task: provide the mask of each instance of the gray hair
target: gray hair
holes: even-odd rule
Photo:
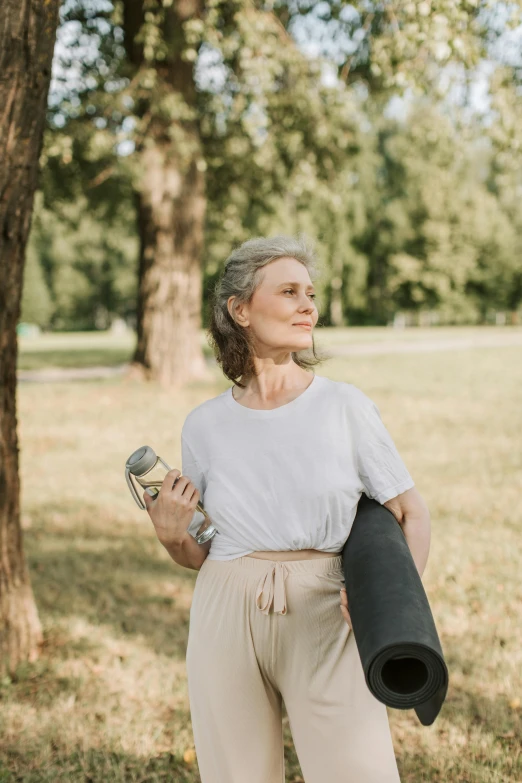
[[[207,331],[208,341],[225,376],[244,389],[246,383],[238,382],[238,378],[245,380],[255,375],[255,367],[253,359],[254,347],[250,330],[240,326],[231,316],[227,304],[229,298],[235,295],[234,305],[250,302],[255,291],[259,284],[259,270],[275,259],[282,257],[291,257],[305,265],[313,282],[319,275],[318,261],[314,245],[302,232],[295,236],[279,235],[272,237],[256,237],[246,241],[232,252],[226,260],[223,274],[215,285],[211,298],[210,323]],[[332,357],[325,354],[317,355],[312,336],[312,348],[292,353],[292,359],[300,367],[308,369]]]

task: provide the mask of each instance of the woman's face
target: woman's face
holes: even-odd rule
[[[263,352],[263,348],[287,352],[304,350],[312,346],[312,331],[318,321],[318,313],[314,300],[315,290],[306,267],[294,258],[282,257],[267,264],[261,271],[262,279],[255,292],[250,303],[239,307],[234,315],[237,321],[242,327],[249,327],[254,335],[258,354]],[[296,325],[300,322],[311,324],[309,329]],[[229,301],[230,308],[233,297]]]

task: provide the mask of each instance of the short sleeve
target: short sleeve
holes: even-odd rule
[[[390,499],[413,487],[414,482],[392,439],[381,418],[380,412],[376,404],[357,387],[353,387],[357,392],[357,403],[354,413],[354,419],[356,423],[356,448],[358,469],[360,478],[365,488],[367,496],[383,504]]]
[[[181,445],[182,467],[181,474],[189,478],[198,490],[200,494],[199,502],[204,506],[204,495],[206,487],[206,483],[204,474],[187,441],[183,434],[181,436]],[[199,528],[206,519],[203,513],[196,510],[187,530],[192,536],[196,535]]]

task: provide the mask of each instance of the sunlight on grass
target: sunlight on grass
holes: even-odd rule
[[[18,336],[18,370],[37,370],[61,368],[82,368],[96,366],[107,367],[124,364],[132,360],[137,336],[132,332],[122,335],[114,335],[109,331],[101,332],[62,333],[43,333],[38,337]],[[330,351],[349,346],[382,343],[389,345],[398,344],[433,343],[439,341],[475,339],[493,339],[500,337],[506,340],[520,340],[522,336],[522,326],[499,327],[493,326],[475,326],[423,328],[359,327],[323,327],[319,325],[315,330],[315,344],[321,350]],[[211,360],[213,356],[205,330],[200,330],[200,343],[205,356]]]
[[[149,444],[173,467],[180,467],[180,430],[188,411],[230,385],[216,368],[214,385],[192,384],[174,397],[156,386],[121,380],[19,385],[18,398],[24,544],[46,640],[41,659],[0,682],[0,781],[168,781],[195,783],[200,779],[190,754],[193,744],[186,679],[185,659],[190,607],[197,572],[177,566],[157,541],[148,515],[134,504],[124,480],[124,460],[139,446]],[[522,518],[522,453],[520,449],[522,365],[519,347],[503,347],[456,351],[331,359],[317,368],[317,374],[356,384],[374,400],[432,514],[432,544],[424,582],[450,673],[449,695],[434,725],[421,727],[413,711],[388,710],[402,783],[462,781],[512,783],[522,780],[521,734],[522,656],[520,525]],[[284,722],[287,781],[297,780],[301,773],[288,725]]]

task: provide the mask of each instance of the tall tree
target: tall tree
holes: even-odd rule
[[[132,367],[138,374],[156,378],[163,386],[182,385],[188,378],[205,377],[207,373],[200,344],[202,281],[201,267],[206,206],[204,160],[196,113],[192,110],[196,100],[193,63],[183,57],[185,44],[183,26],[188,19],[201,16],[203,9],[203,0],[179,0],[165,5],[123,0],[124,43],[132,76],[147,80],[140,94],[138,113],[146,129],[137,147],[142,175],[136,187],[136,207],[140,238],[137,316],[137,343]],[[181,116],[171,110],[182,108]]]
[[[77,25],[69,34],[68,50],[84,85],[58,107],[65,133],[75,138],[87,136],[74,130],[76,118],[95,128],[88,146],[89,162],[99,161],[98,183],[121,175],[124,167],[133,179],[140,238],[138,317],[138,341],[133,366],[139,374],[173,386],[205,371],[198,337],[201,324],[202,266],[211,258],[220,257],[249,234],[259,214],[274,194],[283,194],[291,177],[300,169],[312,181],[331,182],[332,175],[356,149],[353,109],[354,88],[387,97],[414,84],[421,90],[434,81],[441,66],[453,62],[473,63],[481,50],[481,30],[475,25],[481,6],[490,0],[457,4],[450,0],[416,3],[379,2],[327,3],[249,0],[113,0],[112,4],[68,0],[64,21]],[[321,58],[306,56],[296,43],[304,25],[324,28],[323,41],[334,42],[335,54],[321,51]],[[204,245],[208,206],[217,197],[224,209],[214,211],[223,226],[219,252]],[[333,322],[340,322],[342,270],[335,268],[331,304]],[[134,144],[128,160],[115,162],[115,139],[125,137]],[[333,61],[337,66],[337,83],[326,86],[321,73]],[[92,39],[92,56],[84,41]]]
[[[16,403],[17,383],[16,373],[18,348],[16,327],[20,316],[25,250],[30,227],[46,111],[60,0],[48,0],[44,5],[38,0],[4,0],[0,6],[0,216],[0,389],[0,673],[13,672],[21,661],[37,659],[42,633],[24,555],[20,519],[20,492]]]

